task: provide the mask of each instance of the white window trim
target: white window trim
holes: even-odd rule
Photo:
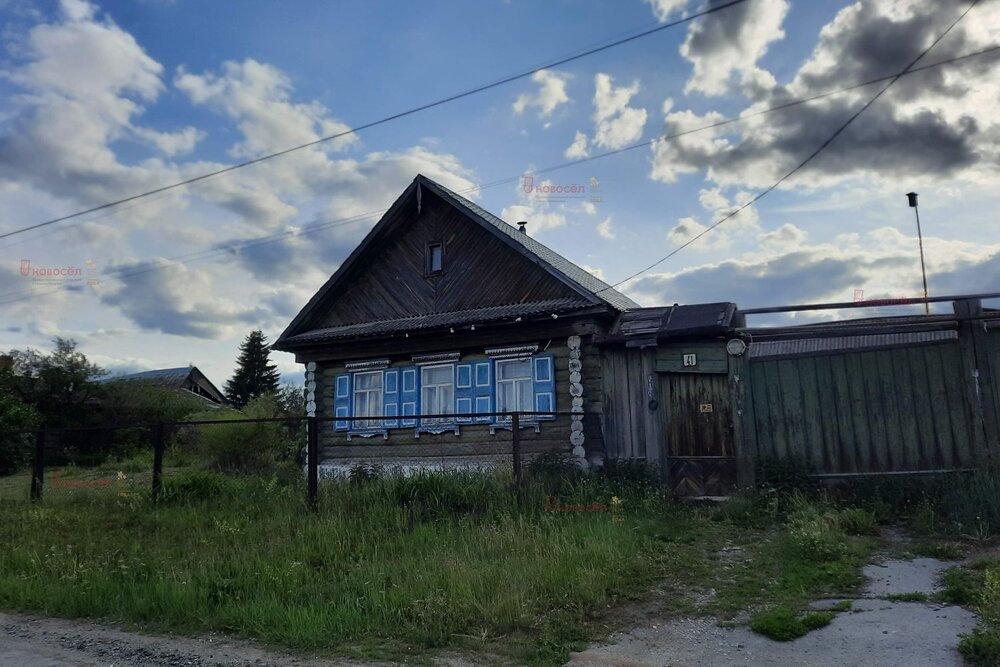
[[[441,412],[441,414],[448,414],[455,415],[456,410],[455,405],[455,364],[451,363],[445,364],[428,364],[420,366],[420,396],[421,412],[427,412],[426,403],[425,391],[432,388],[437,390],[441,387],[451,386],[452,401],[449,412]],[[434,383],[425,382],[424,371],[439,368],[450,368],[450,382]],[[454,417],[450,419],[424,419],[420,421],[425,424],[430,424],[449,423],[453,421]]]
[[[525,410],[530,411],[534,411],[534,394],[533,375],[532,371],[533,365],[529,358],[528,373],[526,376],[521,376],[514,378],[501,379],[501,366],[514,363],[524,362],[525,358],[497,360],[495,362],[496,369],[494,375],[496,403],[496,409],[498,413],[505,410],[500,406],[501,396],[501,384],[509,384],[514,385],[514,393],[515,399],[520,395],[516,392],[518,382],[526,382],[528,386],[531,405],[527,407],[517,411]],[[496,421],[510,421],[507,417],[498,416]]]
[[[355,372],[352,377],[353,391],[351,399],[351,415],[359,417],[364,416],[370,417],[365,421],[353,421],[350,426],[350,430],[358,431],[363,430],[379,429],[383,428],[383,399],[384,385],[383,370]],[[357,378],[364,375],[378,376],[380,380],[378,389],[362,389],[358,387]],[[359,415],[357,408],[357,398],[360,393],[369,394],[368,407],[368,415]],[[378,404],[378,410],[373,413],[371,409],[372,401],[372,396],[377,396]]]

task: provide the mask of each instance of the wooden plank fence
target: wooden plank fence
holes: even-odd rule
[[[752,463],[764,457],[792,457],[808,463],[818,475],[832,477],[879,474],[920,473],[968,469],[984,464],[989,453],[1000,451],[997,428],[1000,412],[1000,388],[994,378],[1000,378],[1000,331],[983,313],[979,300],[955,302],[956,333],[931,340],[893,345],[808,351],[746,358],[731,368],[730,376],[740,417],[737,431],[742,483],[750,481]]]

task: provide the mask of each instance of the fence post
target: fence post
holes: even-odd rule
[[[45,430],[39,430],[36,434],[36,438],[34,454],[32,464],[32,475],[30,497],[32,501],[41,501],[43,493],[45,459]]]
[[[523,485],[521,451],[520,428],[520,417],[519,413],[515,412],[511,416],[512,440],[513,473],[516,493],[519,502],[523,501]]]
[[[164,425],[162,422],[157,422],[153,428],[153,443],[154,451],[152,485],[152,499],[154,503],[159,502],[162,492],[162,485],[163,459],[165,446]]]
[[[311,509],[315,510],[318,506],[318,468],[319,458],[318,445],[319,437],[317,421],[315,417],[307,417],[307,467],[308,503]]]

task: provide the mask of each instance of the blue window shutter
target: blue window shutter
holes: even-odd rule
[[[473,409],[476,413],[493,411],[495,403],[494,396],[495,389],[493,379],[493,373],[494,369],[492,360],[476,361],[472,365],[472,390],[474,401]],[[493,422],[493,417],[476,417],[475,422]]]
[[[343,373],[335,376],[334,383],[334,407],[335,417],[347,417],[351,416],[351,377],[350,373]],[[335,430],[348,430],[350,421],[335,421]]]
[[[474,363],[460,363],[455,366],[455,410],[458,423],[468,423],[472,422],[472,417],[462,417],[462,415],[469,415],[475,411],[475,406],[474,367]]]
[[[397,417],[399,413],[400,394],[399,389],[399,369],[389,369],[384,371],[383,386],[383,415],[387,417]],[[394,428],[398,427],[398,420],[394,419],[388,419],[383,422],[386,428]]]
[[[403,418],[400,424],[405,427],[415,426],[417,422],[415,415],[419,414],[419,373],[416,365],[399,368],[400,378],[400,389],[399,393],[400,409],[399,413]],[[407,415],[411,418],[406,419]]]
[[[532,356],[534,407],[535,412],[546,412],[555,411],[555,397],[554,358],[552,353]],[[548,418],[555,418],[554,417],[538,417],[543,419]]]

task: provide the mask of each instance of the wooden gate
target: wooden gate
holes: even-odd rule
[[[687,496],[726,496],[736,486],[736,462],[733,432],[733,418],[727,374],[671,373],[662,376],[662,394],[669,397],[666,454],[671,486],[675,494]]]

